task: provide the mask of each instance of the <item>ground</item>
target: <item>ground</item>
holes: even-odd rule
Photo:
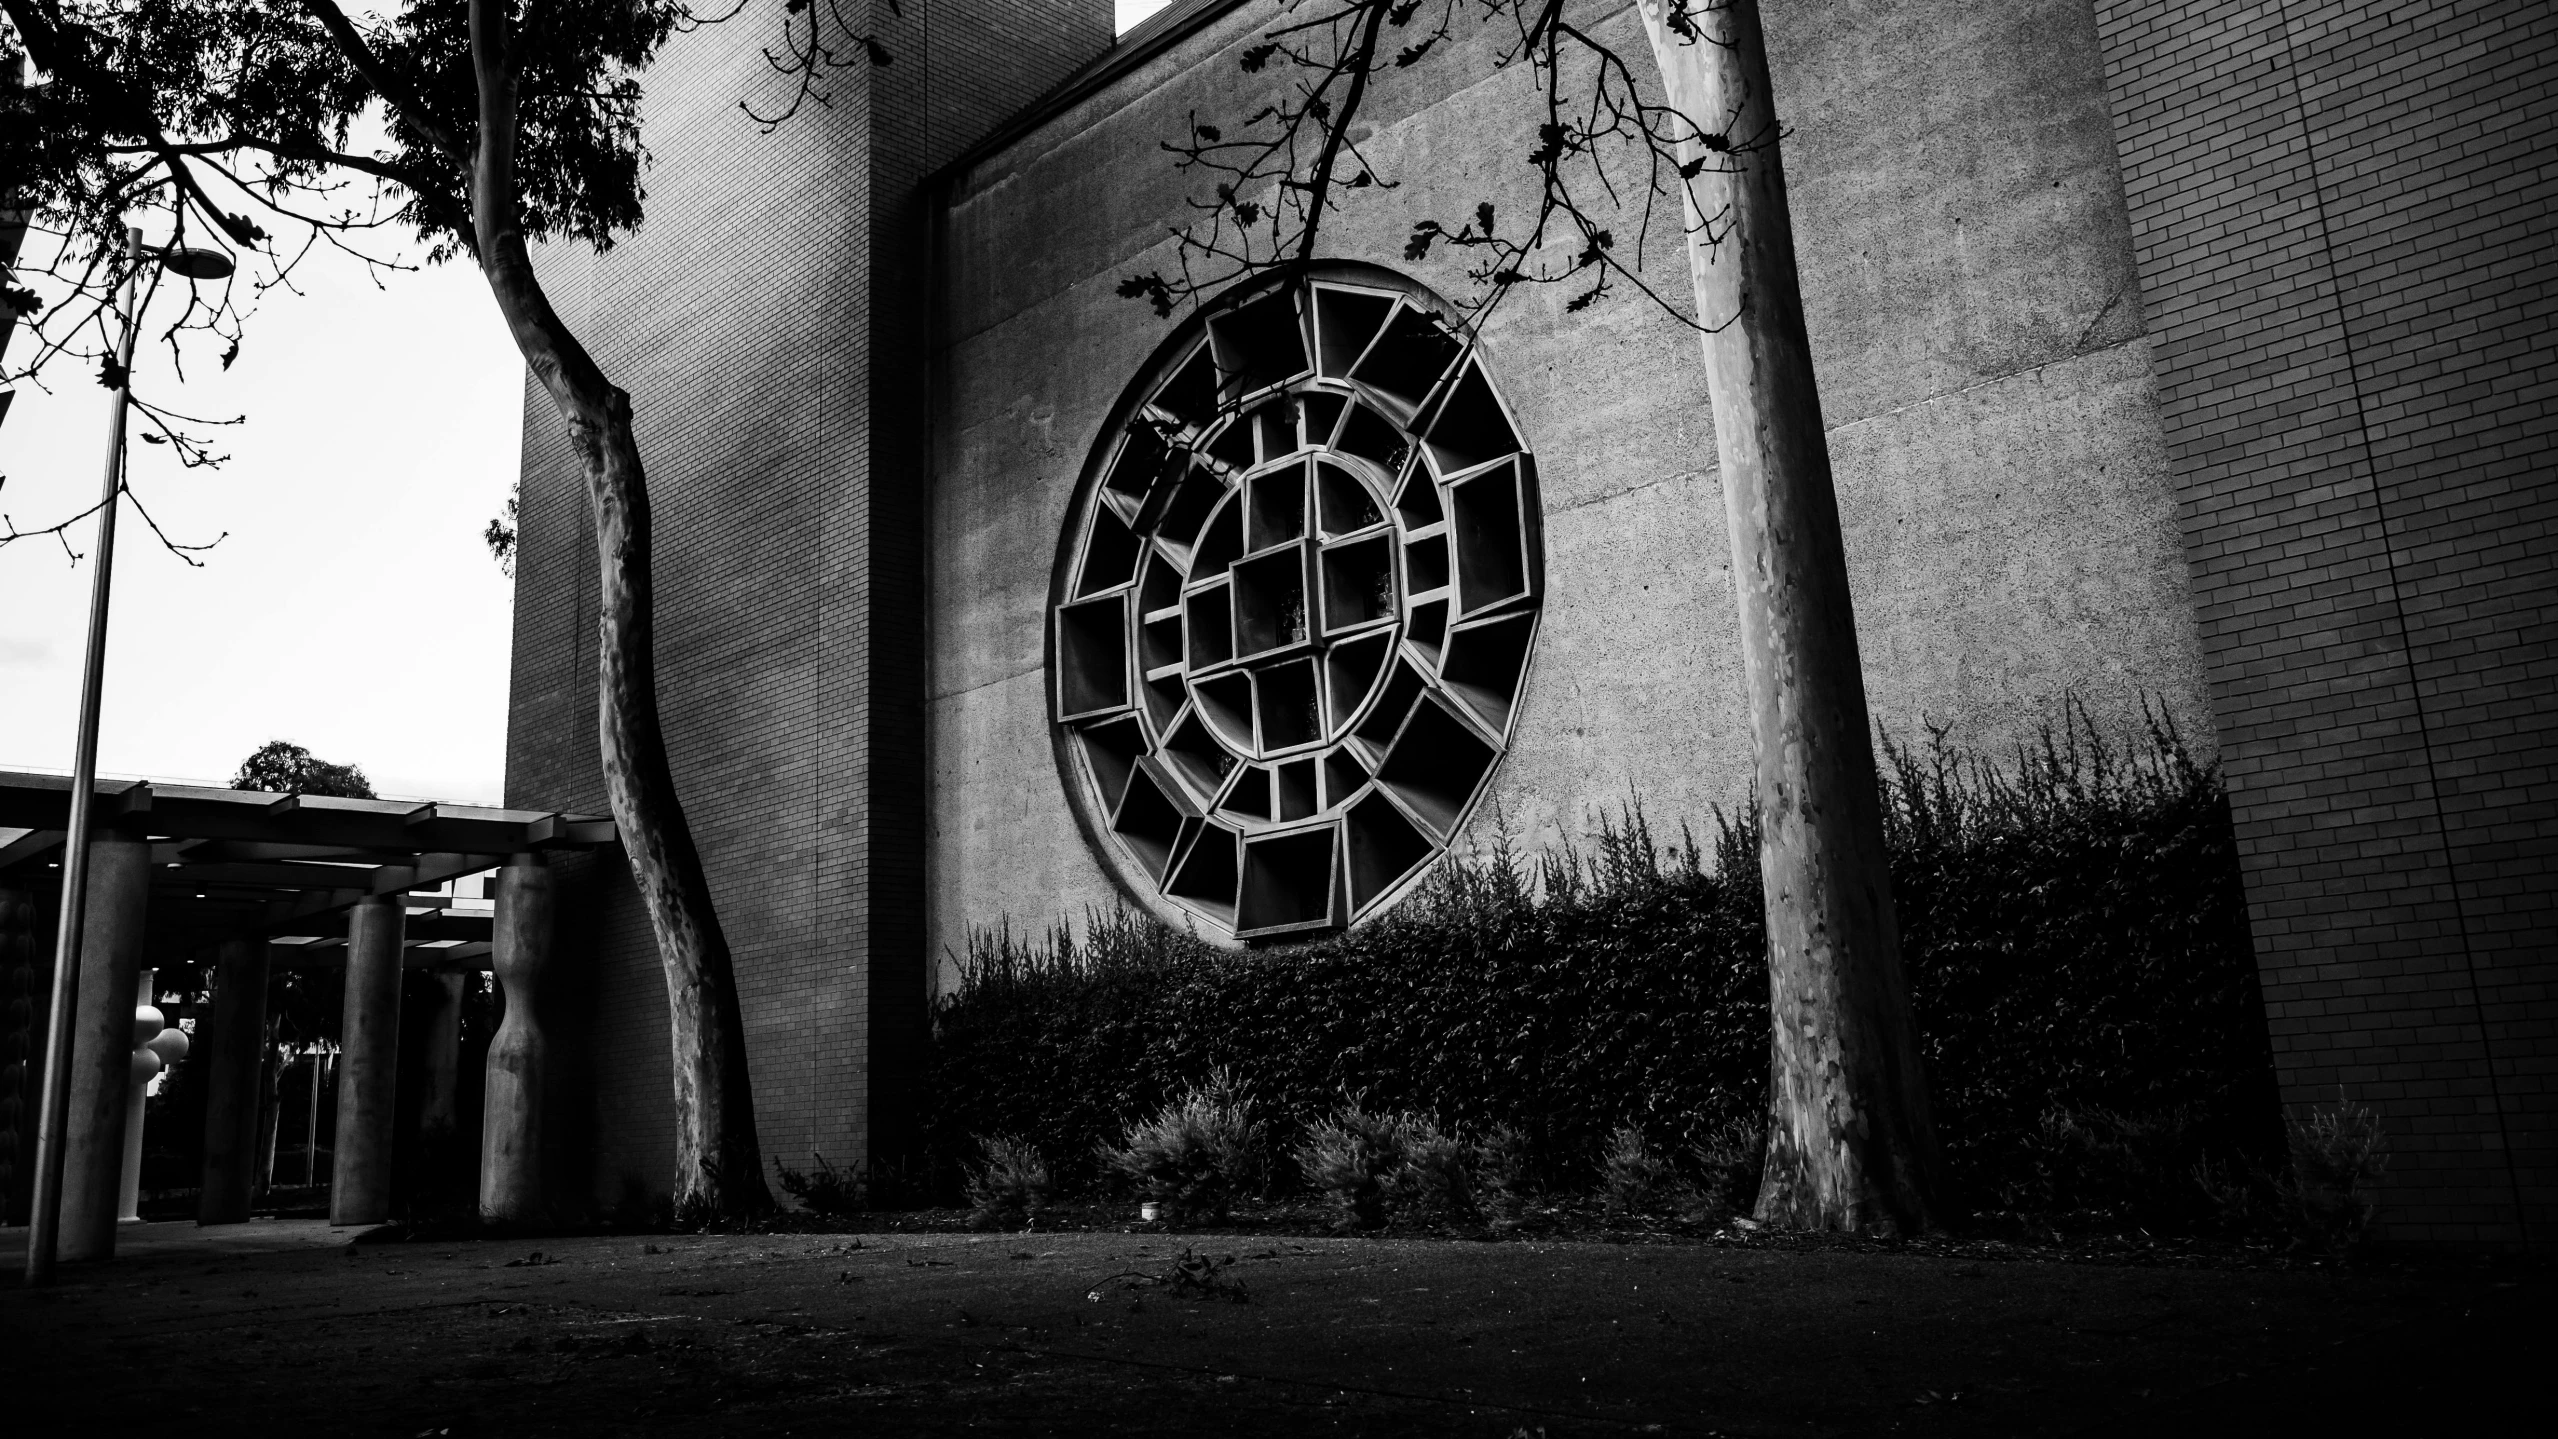
[[[667,1236],[384,1242],[307,1220],[204,1229],[181,1223],[129,1226],[114,1264],[67,1268],[53,1289],[0,1288],[0,1429],[12,1435],[213,1432],[422,1436],[685,1434],[1539,1435],[2099,1434],[2537,1432],[2555,1285],[2535,1271],[2483,1265],[2286,1269],[2123,1265],[1838,1248],[1100,1233]],[[0,1232],[13,1262],[25,1231]]]

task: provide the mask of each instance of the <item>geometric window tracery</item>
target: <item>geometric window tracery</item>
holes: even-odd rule
[[[1390,904],[1457,835],[1507,747],[1536,642],[1542,574],[1534,461],[1479,352],[1450,327],[1428,292],[1371,267],[1336,267],[1264,286],[1189,321],[1129,392],[1092,458],[1061,542],[1050,627],[1051,696],[1061,772],[1090,836],[1125,883],[1148,902],[1228,938],[1263,941],[1343,927]]]

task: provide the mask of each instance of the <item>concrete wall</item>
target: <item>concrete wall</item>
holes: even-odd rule
[[[894,16],[883,0],[870,17],[895,64],[827,75],[832,100],[762,137],[735,107],[778,97],[759,49],[773,39],[755,15],[678,40],[648,77],[649,223],[605,256],[547,253],[542,271],[564,313],[633,401],[655,505],[661,698],[678,777],[736,958],[765,1153],[804,1168],[812,1151],[850,1163],[898,1143],[898,1082],[922,1020],[919,916],[922,508],[919,352],[928,228],[916,204],[918,179],[1109,42],[1110,10],[1099,0],[974,0]],[[549,403],[528,394],[509,769],[510,798],[547,807],[601,808],[594,739],[594,557],[581,480]],[[569,1181],[604,1202],[665,1191],[672,1148],[664,989],[651,936],[618,866],[603,865],[564,898],[592,1008],[576,1017],[593,1064],[582,1102],[593,1162]]]
[[[2159,695],[2206,749],[2211,736],[2094,19],[2087,0],[1794,3],[1766,7],[1806,287],[1875,715],[1904,736],[1949,721],[1963,740],[1997,747],[2029,734],[2074,689],[2108,722],[2137,721],[2142,690]],[[1113,290],[1122,277],[1174,264],[1166,234],[1196,186],[1158,148],[1191,114],[1232,129],[1283,76],[1247,77],[1235,57],[1269,20],[1268,6],[1247,5],[949,178],[939,266],[932,558],[928,940],[938,958],[963,948],[968,926],[1045,921],[1118,896],[1077,830],[1048,750],[1042,616],[1060,525],[1106,413],[1168,326]],[[1695,335],[1678,319],[1627,293],[1573,316],[1554,288],[1514,294],[1485,328],[1484,348],[1540,462],[1547,561],[1546,616],[1514,743],[1491,794],[1530,844],[1576,837],[1636,791],[1655,821],[1697,821],[1742,799],[1750,766],[1723,513]],[[1415,220],[1463,218],[1484,198],[1522,215],[1535,116],[1525,72],[1491,67],[1492,37],[1468,35],[1373,90],[1361,148],[1398,189],[1360,191],[1328,231],[1327,254],[1389,265],[1462,300],[1461,260],[1400,261]],[[1686,303],[1676,224],[1655,227],[1645,271]],[[1631,56],[1647,53],[1630,9],[1593,3],[1582,17]]]
[[[2380,1105],[2393,1135],[2394,1237],[2546,1244],[2558,1185],[2550,1096],[2558,1060],[2553,501],[2550,180],[2558,21],[2520,0],[2393,8],[2331,0],[1765,0],[1811,321],[1876,717],[1905,735],[1932,721],[1990,747],[2029,735],[2069,690],[2123,724],[2147,690],[2229,766],[2276,1048],[2294,1105],[2347,1097]],[[926,175],[1107,44],[1108,14],[1089,0],[986,0],[902,18],[876,3],[896,66],[837,77],[835,104],[757,140],[732,108],[766,84],[757,35],[735,25],[683,40],[650,78],[651,225],[608,257],[546,256],[557,300],[635,399],[660,519],[661,668],[670,740],[739,959],[767,1152],[855,1160],[896,1150],[929,965],[998,919],[1033,924],[1119,898],[1073,823],[1048,746],[1042,610],[1065,508],[1106,413],[1166,328],[1115,286],[1166,265],[1193,186],[1158,148],[1192,114],[1230,128],[1284,77],[1237,66],[1271,7],[1219,8],[1156,54],[1132,46],[921,193]],[[1495,314],[1483,344],[1541,466],[1547,575],[1541,650],[1493,796],[1531,845],[1571,838],[1636,789],[1657,821],[1695,820],[1742,797],[1748,766],[1722,507],[1693,333],[1630,294],[1567,316],[1560,291],[1525,290]],[[1493,40],[1468,34],[1375,87],[1359,142],[1398,189],[1360,191],[1329,229],[1329,255],[1389,264],[1461,300],[1458,261],[1398,259],[1414,220],[1523,210],[1533,115],[1525,71],[1492,68]],[[592,752],[592,537],[557,420],[530,396],[509,792],[526,806],[600,806]],[[664,1189],[669,1126],[662,989],[627,881],[610,864],[573,879],[591,1163],[576,1181],[598,1198]],[[1590,0],[1582,22],[1637,57],[1640,31],[1618,0]],[[1640,247],[1650,277],[1685,299],[1675,229]]]
[[[2490,1245],[2558,1243],[2558,664],[2550,618],[2558,609],[2558,244],[2550,236],[2558,147],[2558,13],[2528,0],[2422,6],[2109,0],[2101,6],[2106,57],[2163,383],[2163,405],[2279,1070],[2294,1110],[2345,1099],[2380,1111],[2393,1147],[2385,1221],[2391,1238]]]

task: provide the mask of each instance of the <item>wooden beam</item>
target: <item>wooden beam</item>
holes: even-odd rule
[[[150,834],[178,838],[317,845],[407,854],[426,851],[510,854],[551,846],[597,847],[615,840],[609,818],[454,805],[271,794],[204,787],[109,781],[99,785],[101,817],[143,824]],[[0,771],[0,824],[11,828],[62,829],[68,821],[69,781],[63,777]]]
[[[420,889],[436,887],[462,876],[494,868],[504,862],[504,857],[483,854],[446,852],[419,855],[414,865],[407,867],[408,878],[396,884],[386,883],[392,866],[377,874],[375,893],[383,893],[393,889]]]
[[[375,864],[404,857],[405,853],[349,846],[218,839],[181,841],[181,859],[205,862],[228,861],[340,861]]]
[[[404,970],[461,971],[488,971],[492,966],[490,945],[480,944],[461,946],[444,950],[411,950],[404,955],[403,966]]]
[[[371,892],[369,888],[306,892],[293,899],[281,899],[269,905],[266,918],[258,927],[269,933],[289,932],[297,925],[308,927],[307,921],[351,905]]]
[[[486,941],[493,931],[493,916],[488,914],[457,915],[449,911],[429,911],[423,914],[410,914],[405,930],[413,941]]]
[[[216,862],[164,865],[153,873],[154,888],[178,889],[214,885],[296,891],[365,889],[372,892],[374,877],[390,866],[360,867],[342,864]]]
[[[36,860],[61,849],[65,833],[59,830],[34,829],[0,846],[0,872]]]

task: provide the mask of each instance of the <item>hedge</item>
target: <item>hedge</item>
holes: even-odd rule
[[[1348,934],[1292,947],[1231,951],[1121,911],[1022,937],[1005,928],[971,934],[957,986],[936,1004],[927,1144],[945,1165],[968,1157],[988,1135],[1026,1138],[1067,1176],[1090,1175],[1093,1146],[1221,1065],[1233,1071],[1281,1126],[1306,1123],[1354,1094],[1372,1109],[1410,1109],[1460,1129],[1517,1126],[1554,1179],[1582,1173],[1611,1130],[1630,1121],[1671,1152],[1765,1111],[1768,1053],[1762,900],[1751,821],[1712,816],[1707,839],[1661,843],[1635,800],[1590,847],[1526,858],[1496,820],[1493,844],[1446,861],[1398,911]],[[1977,1202],[2014,1208],[2104,1202],[2105,1166],[2184,1172],[2201,1158],[2260,1154],[2281,1141],[2228,809],[2220,779],[2163,719],[2110,742],[2075,704],[2039,742],[1999,766],[1932,733],[1922,748],[1885,741],[1879,766],[1906,963],[1936,1114],[1957,1177]]]

